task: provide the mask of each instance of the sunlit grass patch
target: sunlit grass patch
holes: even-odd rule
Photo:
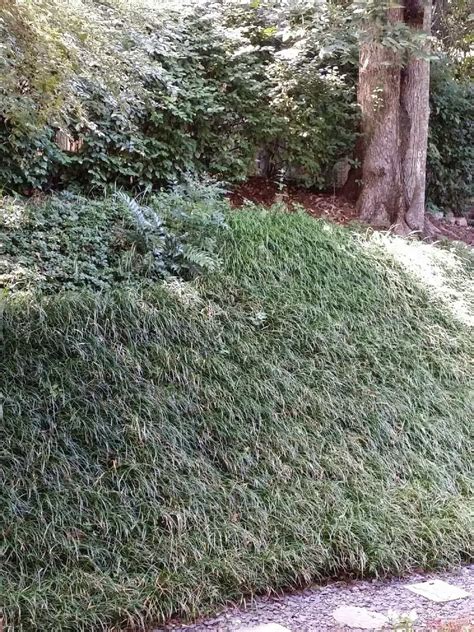
[[[470,248],[459,245],[450,249],[436,247],[422,242],[410,241],[385,235],[378,238],[387,252],[393,255],[394,259],[413,276],[417,279],[424,288],[435,297],[441,300],[446,307],[450,310],[454,318],[471,326],[474,325],[474,263],[474,254]]]

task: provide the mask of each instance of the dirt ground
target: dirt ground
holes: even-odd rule
[[[269,207],[279,201],[285,203],[290,211],[300,205],[311,215],[318,218],[323,218],[344,225],[357,220],[357,213],[353,204],[342,198],[329,194],[314,193],[307,189],[299,188],[295,186],[286,186],[281,189],[276,182],[262,177],[254,177],[235,187],[229,196],[232,204],[238,208],[243,206],[246,201],[260,204]],[[431,222],[440,231],[440,237],[463,242],[474,247],[474,227],[465,227],[454,225],[444,219],[431,218]]]

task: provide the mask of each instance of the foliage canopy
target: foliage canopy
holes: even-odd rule
[[[334,185],[334,168],[341,159],[351,159],[359,120],[355,100],[357,69],[357,38],[348,7],[339,2],[243,2],[227,1],[156,6],[135,2],[80,0],[16,0],[0,3],[0,71],[3,79],[0,89],[0,185],[21,192],[71,186],[90,192],[113,182],[122,187],[139,190],[169,182],[190,171],[214,173],[229,181],[245,178],[257,168],[274,178],[293,179],[324,190]],[[433,139],[452,132],[456,140],[456,173],[452,173],[455,160],[433,141],[429,164],[432,180],[432,203],[441,207],[460,208],[472,193],[472,184],[464,180],[457,196],[450,185],[443,194],[442,179],[452,182],[473,169],[463,122],[455,116],[464,79],[456,69],[451,91],[434,82]],[[466,43],[450,29],[451,38],[443,46],[453,59]],[[451,121],[446,131],[445,114]]]

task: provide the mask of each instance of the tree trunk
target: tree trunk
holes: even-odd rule
[[[361,219],[379,228],[392,228],[400,234],[424,230],[426,163],[429,109],[429,62],[418,57],[411,57],[403,68],[400,54],[378,42],[374,32],[368,31],[369,39],[361,45],[360,59],[358,101],[361,109],[362,140],[359,147],[361,152],[361,185],[357,206]],[[388,9],[388,19],[392,24],[403,20],[411,27],[424,30],[429,34],[431,23],[431,4],[426,4],[421,0],[406,0],[404,7]]]
[[[419,57],[412,57],[402,71],[401,76],[401,114],[400,118],[401,138],[401,154],[405,212],[405,222],[411,231],[423,231],[425,223],[426,168],[429,120],[430,61]],[[414,28],[423,29],[428,35],[431,29],[432,9],[431,3],[423,6],[422,20],[418,23],[408,24]]]
[[[396,221],[402,208],[401,167],[399,156],[400,135],[399,131],[400,85],[401,58],[399,54],[377,42],[377,33],[368,33],[369,39],[361,45],[358,93],[358,102],[361,108],[362,144],[362,187],[358,201],[358,209],[361,219],[377,227],[388,227]],[[389,21],[394,22],[400,21],[403,16],[403,9],[389,9]]]
[[[446,17],[448,10],[448,0],[436,0],[435,3],[433,18],[433,22],[432,26],[434,34],[438,37],[442,39],[446,34]]]

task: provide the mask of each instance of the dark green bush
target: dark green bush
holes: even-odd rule
[[[308,47],[298,14],[273,11],[271,3],[250,3],[237,9],[234,2],[208,4],[179,12],[152,10],[146,12],[85,0],[72,6],[62,0],[35,0],[27,7],[15,3],[15,14],[3,23],[8,46],[0,50],[0,67],[7,77],[0,105],[0,141],[4,158],[0,163],[0,183],[16,190],[77,184],[84,190],[114,182],[123,187],[138,189],[167,182],[190,170],[213,173],[237,181],[253,172],[258,152],[270,148],[278,169],[282,166],[310,184],[324,186],[333,163],[351,150],[356,129],[352,82],[319,58],[320,43]],[[61,151],[53,142],[57,130],[82,143],[78,152]],[[320,23],[325,9],[320,7],[304,16],[308,25]]]
[[[219,260],[215,253],[215,236],[224,227],[223,212],[228,208],[220,189],[207,183],[203,185],[190,181],[171,190],[158,193],[144,202],[135,200],[122,193],[99,201],[94,201],[69,193],[63,193],[27,204],[11,198],[0,199],[0,228],[2,239],[0,250],[0,285],[10,290],[35,289],[48,293],[66,289],[91,288],[96,290],[124,283],[130,284],[172,276],[191,278],[203,270],[210,272],[217,267]]]

